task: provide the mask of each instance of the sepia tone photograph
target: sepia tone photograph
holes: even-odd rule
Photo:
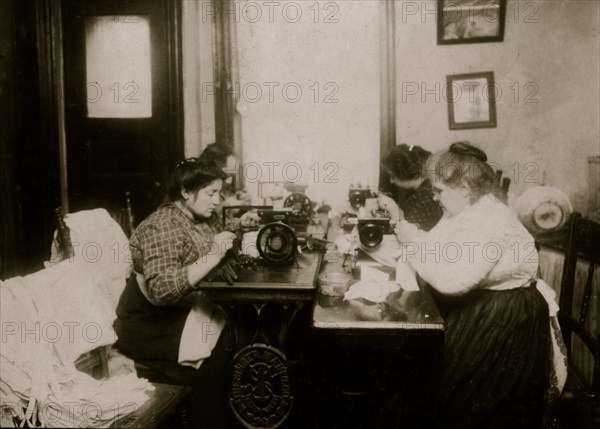
[[[391,429],[587,429],[600,427],[600,49],[600,1],[587,0],[0,0],[0,427],[42,428]]]

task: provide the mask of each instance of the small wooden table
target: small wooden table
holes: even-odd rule
[[[330,336],[349,345],[361,344],[378,348],[387,348],[420,347],[433,350],[442,350],[444,342],[444,322],[433,299],[424,284],[420,284],[420,291],[409,292],[401,290],[388,296],[384,306],[370,305],[366,302],[351,303],[343,300],[343,297],[330,297],[317,292],[313,311],[312,327],[320,335]],[[351,261],[339,254],[326,259],[322,266],[322,272],[352,272],[356,275],[359,271],[351,269],[346,263],[353,264],[365,263],[389,274],[391,279],[395,279],[395,269],[381,265],[362,252],[358,252],[358,259]],[[328,239],[334,240],[343,233],[338,222],[332,221],[328,233]],[[355,277],[353,283],[359,282]],[[383,310],[380,314],[379,309]]]
[[[345,301],[342,297],[330,297],[317,292],[313,310],[312,326],[319,335],[335,337],[344,344],[367,346],[377,348],[419,348],[429,350],[442,350],[444,343],[444,322],[433,299],[424,284],[420,284],[420,291],[405,291],[401,289],[388,295],[383,304],[377,304],[364,300]],[[346,271],[338,262],[323,264],[322,272],[335,272]],[[394,270],[380,266],[380,270],[391,274],[390,278],[394,280]],[[360,279],[353,279],[352,284],[357,283]]]
[[[182,386],[153,383],[155,390],[150,394],[150,398],[137,410],[126,416],[114,422],[110,427],[115,428],[127,429],[132,428],[159,429],[166,427],[166,419],[174,413],[180,405],[191,392],[191,388]]]
[[[444,342],[444,323],[430,295],[424,291],[400,291],[389,294],[383,306],[366,302],[351,302],[326,296],[318,293],[313,312],[313,326],[322,335],[330,334],[338,337],[342,342],[355,345],[360,344],[377,348],[407,348],[442,349]]]
[[[431,295],[424,284],[420,284],[420,291],[401,291],[390,293],[382,306],[365,300],[344,301],[342,297],[330,297],[317,292],[313,306],[311,331],[314,335],[317,350],[312,367],[321,374],[316,378],[321,381],[322,399],[309,405],[320,421],[330,419],[324,425],[344,427],[370,427],[393,428],[423,424],[423,418],[431,412],[430,398],[440,377],[445,335],[444,322]],[[353,263],[340,255],[323,264],[322,272],[357,272],[341,262]],[[389,272],[391,280],[395,279],[395,270],[379,266],[380,271]]]

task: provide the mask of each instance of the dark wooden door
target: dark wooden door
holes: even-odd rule
[[[124,193],[130,190],[133,207],[137,221],[144,217],[163,200],[169,174],[177,161],[183,157],[182,110],[180,9],[178,0],[62,0],[62,11],[64,58],[66,133],[69,211],[103,207],[111,211],[124,206]]]

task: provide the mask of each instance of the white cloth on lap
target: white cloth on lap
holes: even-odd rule
[[[178,354],[178,363],[183,366],[188,366],[198,369],[206,358],[210,356],[212,351],[216,345],[225,325],[225,317],[221,309],[201,296],[194,301],[194,292],[188,296],[192,302],[181,336]],[[144,276],[136,272],[136,279],[141,292],[150,302],[148,288]]]
[[[221,334],[225,324],[225,319],[220,308],[213,304],[205,301],[200,301],[192,307],[188,316],[181,336],[178,359],[178,363],[184,366],[188,366],[198,369],[205,359],[209,357],[217,342]]]

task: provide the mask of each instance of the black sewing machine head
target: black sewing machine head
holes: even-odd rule
[[[382,243],[384,235],[393,233],[393,229],[390,223],[390,218],[389,213],[385,210],[374,210],[371,217],[358,217],[358,232],[360,241],[364,246],[372,248]]]
[[[258,210],[258,215],[260,219],[260,227],[256,243],[257,249],[260,255],[268,262],[274,264],[285,264],[293,261],[297,251],[297,237],[295,231],[290,225],[292,214],[292,208],[285,208],[283,209],[274,209]]]
[[[349,193],[348,198],[350,205],[353,209],[357,210],[361,207],[365,207],[366,199],[371,198],[375,198],[376,196],[370,189],[369,187],[363,188],[360,184],[356,187],[350,185]]]
[[[246,226],[241,227],[242,232],[254,231],[258,230],[256,244],[258,252],[263,259],[268,263],[275,264],[284,264],[293,262],[297,252],[298,241],[296,233],[290,224],[292,213],[292,208],[274,209],[270,206],[237,206],[233,207],[223,207],[223,211],[233,210],[246,211],[256,209],[259,221],[258,225]]]
[[[273,222],[262,227],[259,231],[257,238],[256,244],[259,254],[267,261],[274,264],[284,264],[291,263],[295,258],[297,250],[297,238],[293,229],[289,226],[281,222]]]
[[[314,213],[313,208],[313,204],[309,198],[303,193],[295,192],[286,197],[283,204],[284,208],[289,208],[291,211],[289,217],[289,225],[293,227],[295,231],[305,232],[312,219]]]
[[[259,225],[263,226],[273,222],[281,222],[285,224],[289,225],[290,221],[291,211],[290,209],[282,209],[264,208],[257,211],[260,221]]]

